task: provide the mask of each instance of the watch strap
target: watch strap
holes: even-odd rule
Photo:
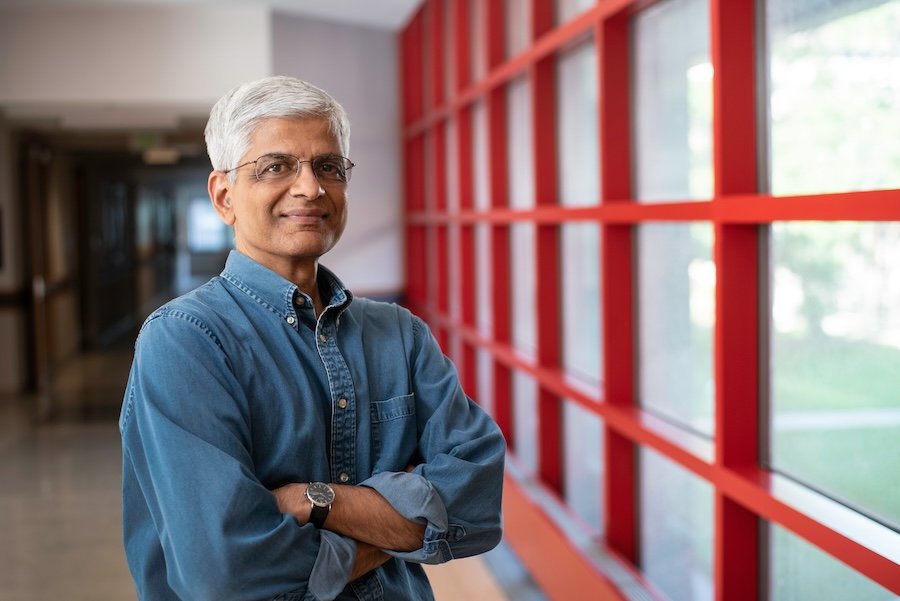
[[[320,506],[313,504],[310,515],[309,522],[319,529],[323,527],[325,521],[329,514],[330,506]]]

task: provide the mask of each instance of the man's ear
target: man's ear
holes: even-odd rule
[[[213,206],[220,218],[225,224],[230,226],[234,224],[235,216],[230,195],[232,186],[227,174],[221,171],[214,171],[210,173],[208,180],[208,193]]]

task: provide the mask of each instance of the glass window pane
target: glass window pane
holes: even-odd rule
[[[450,330],[448,336],[448,344],[449,348],[446,355],[455,363],[460,364],[462,363],[462,347],[463,345],[461,337],[454,330]]]
[[[485,76],[487,72],[486,37],[486,32],[484,17],[484,4],[483,0],[469,0],[470,46],[470,57],[471,77],[473,82],[477,82]]]
[[[520,78],[510,83],[507,90],[508,113],[508,130],[509,200],[510,206],[514,208],[532,208],[535,204],[533,157],[533,136],[531,116],[532,107],[530,94],[531,86],[528,78]]]
[[[222,251],[230,246],[229,227],[222,222],[208,198],[195,198],[190,201],[187,217],[187,234],[188,249],[193,252],[211,252]]]
[[[636,197],[645,202],[691,199],[707,199],[712,197],[712,71],[709,46],[709,13],[707,0],[666,0],[639,14],[634,21],[634,61],[636,72],[635,90],[636,118]]]
[[[893,74],[900,72],[900,1],[823,2],[806,0],[767,0],[765,9],[768,46],[769,125],[770,130],[768,151],[771,189],[774,194],[796,194],[900,187],[900,79]]]
[[[600,387],[602,355],[601,346],[601,304],[599,274],[599,242],[600,232],[597,223],[580,222],[563,224],[560,229],[562,250],[561,254],[563,345],[563,365],[566,375],[598,392]]]
[[[495,417],[495,411],[493,377],[493,371],[494,367],[493,358],[490,352],[482,349],[476,351],[477,363],[477,401],[486,412]]]
[[[772,224],[770,281],[772,290],[770,359],[772,420],[770,426],[771,466],[891,524],[900,527],[900,487],[888,485],[887,474],[895,474],[900,463],[900,394],[897,386],[900,361],[900,223],[836,222],[785,222]]]
[[[556,5],[556,15],[558,24],[562,24],[583,12],[595,4],[595,0],[557,0]]]
[[[426,302],[432,306],[437,307],[438,291],[438,275],[440,271],[439,264],[439,254],[437,251],[437,243],[438,235],[436,226],[428,226],[426,229],[426,246],[425,251],[426,269]]]
[[[451,318],[455,320],[461,320],[462,316],[460,295],[461,269],[459,260],[461,240],[459,226],[451,225],[448,228],[447,244],[448,243],[448,281],[446,292],[448,297],[447,302],[449,309]]]
[[[641,564],[644,575],[672,601],[709,601],[713,600],[712,565],[713,490],[712,486],[663,456],[642,446],[640,450],[640,493],[641,513],[640,536]]]
[[[715,266],[712,259],[712,225],[705,223],[686,224],[650,224],[638,226],[639,343],[640,399],[643,406],[693,431],[712,436],[714,426],[712,416],[713,405],[712,354],[713,326],[715,311]]]
[[[603,511],[602,498],[603,433],[602,422],[598,416],[569,400],[565,400],[563,405],[565,469],[565,501],[587,524],[601,532]]]
[[[510,226],[510,247],[512,306],[512,332],[513,344],[518,353],[529,359],[536,357],[535,301],[536,289],[534,259],[534,250],[535,236],[534,227],[529,223],[515,223]]]
[[[489,337],[493,336],[493,324],[492,291],[494,283],[492,267],[491,234],[491,226],[485,223],[477,223],[475,227],[475,254],[477,265],[475,272],[476,282],[476,299],[477,327],[482,336]]]
[[[517,371],[512,371],[513,424],[515,445],[513,450],[526,469],[533,475],[537,474],[538,463],[537,395],[537,387],[535,381],[530,377]]]
[[[447,208],[449,212],[453,212],[459,209],[460,203],[459,170],[458,155],[458,135],[457,124],[455,119],[448,120],[445,132],[445,164],[446,194]],[[466,193],[470,193],[467,189]]]
[[[453,4],[452,0],[443,0],[442,6],[443,46],[444,98],[449,99],[455,96],[455,83],[456,79],[455,68],[455,58],[454,54],[455,44],[453,22]]]
[[[531,0],[505,0],[505,17],[506,49],[507,57],[515,56],[529,47],[531,43],[530,37],[531,25]]]
[[[472,120],[474,149],[472,153],[473,161],[474,195],[474,207],[478,210],[486,210],[491,208],[490,191],[490,177],[488,149],[488,135],[487,112],[483,101],[478,101],[473,105]]]
[[[591,40],[562,55],[558,60],[557,71],[558,135],[558,163],[560,205],[596,205],[599,201],[599,168],[597,76],[597,64],[594,42]]]
[[[851,568],[786,530],[774,524],[768,524],[769,538],[768,567],[769,571],[768,598],[772,601],[806,601],[812,599],[819,601],[842,601],[850,599],[857,601],[885,601],[897,598],[892,593]]]

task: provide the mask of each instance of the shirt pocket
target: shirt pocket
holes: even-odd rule
[[[417,436],[414,394],[408,394],[383,401],[375,402],[370,405],[374,462],[374,473],[384,471],[401,472],[413,462],[417,443]]]

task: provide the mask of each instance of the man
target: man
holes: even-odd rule
[[[141,599],[229,600],[428,599],[433,596],[421,566],[488,551],[501,537],[500,504],[505,443],[495,424],[462,392],[454,369],[422,321],[398,306],[354,297],[318,260],[339,240],[347,219],[347,188],[353,164],[348,158],[349,125],[342,107],[323,91],[296,78],[272,77],[237,87],[214,105],[205,133],[213,169],[208,184],[210,198],[221,219],[234,228],[235,245],[220,276],[157,310],[142,326],[122,408],[124,536],[129,565]]]

